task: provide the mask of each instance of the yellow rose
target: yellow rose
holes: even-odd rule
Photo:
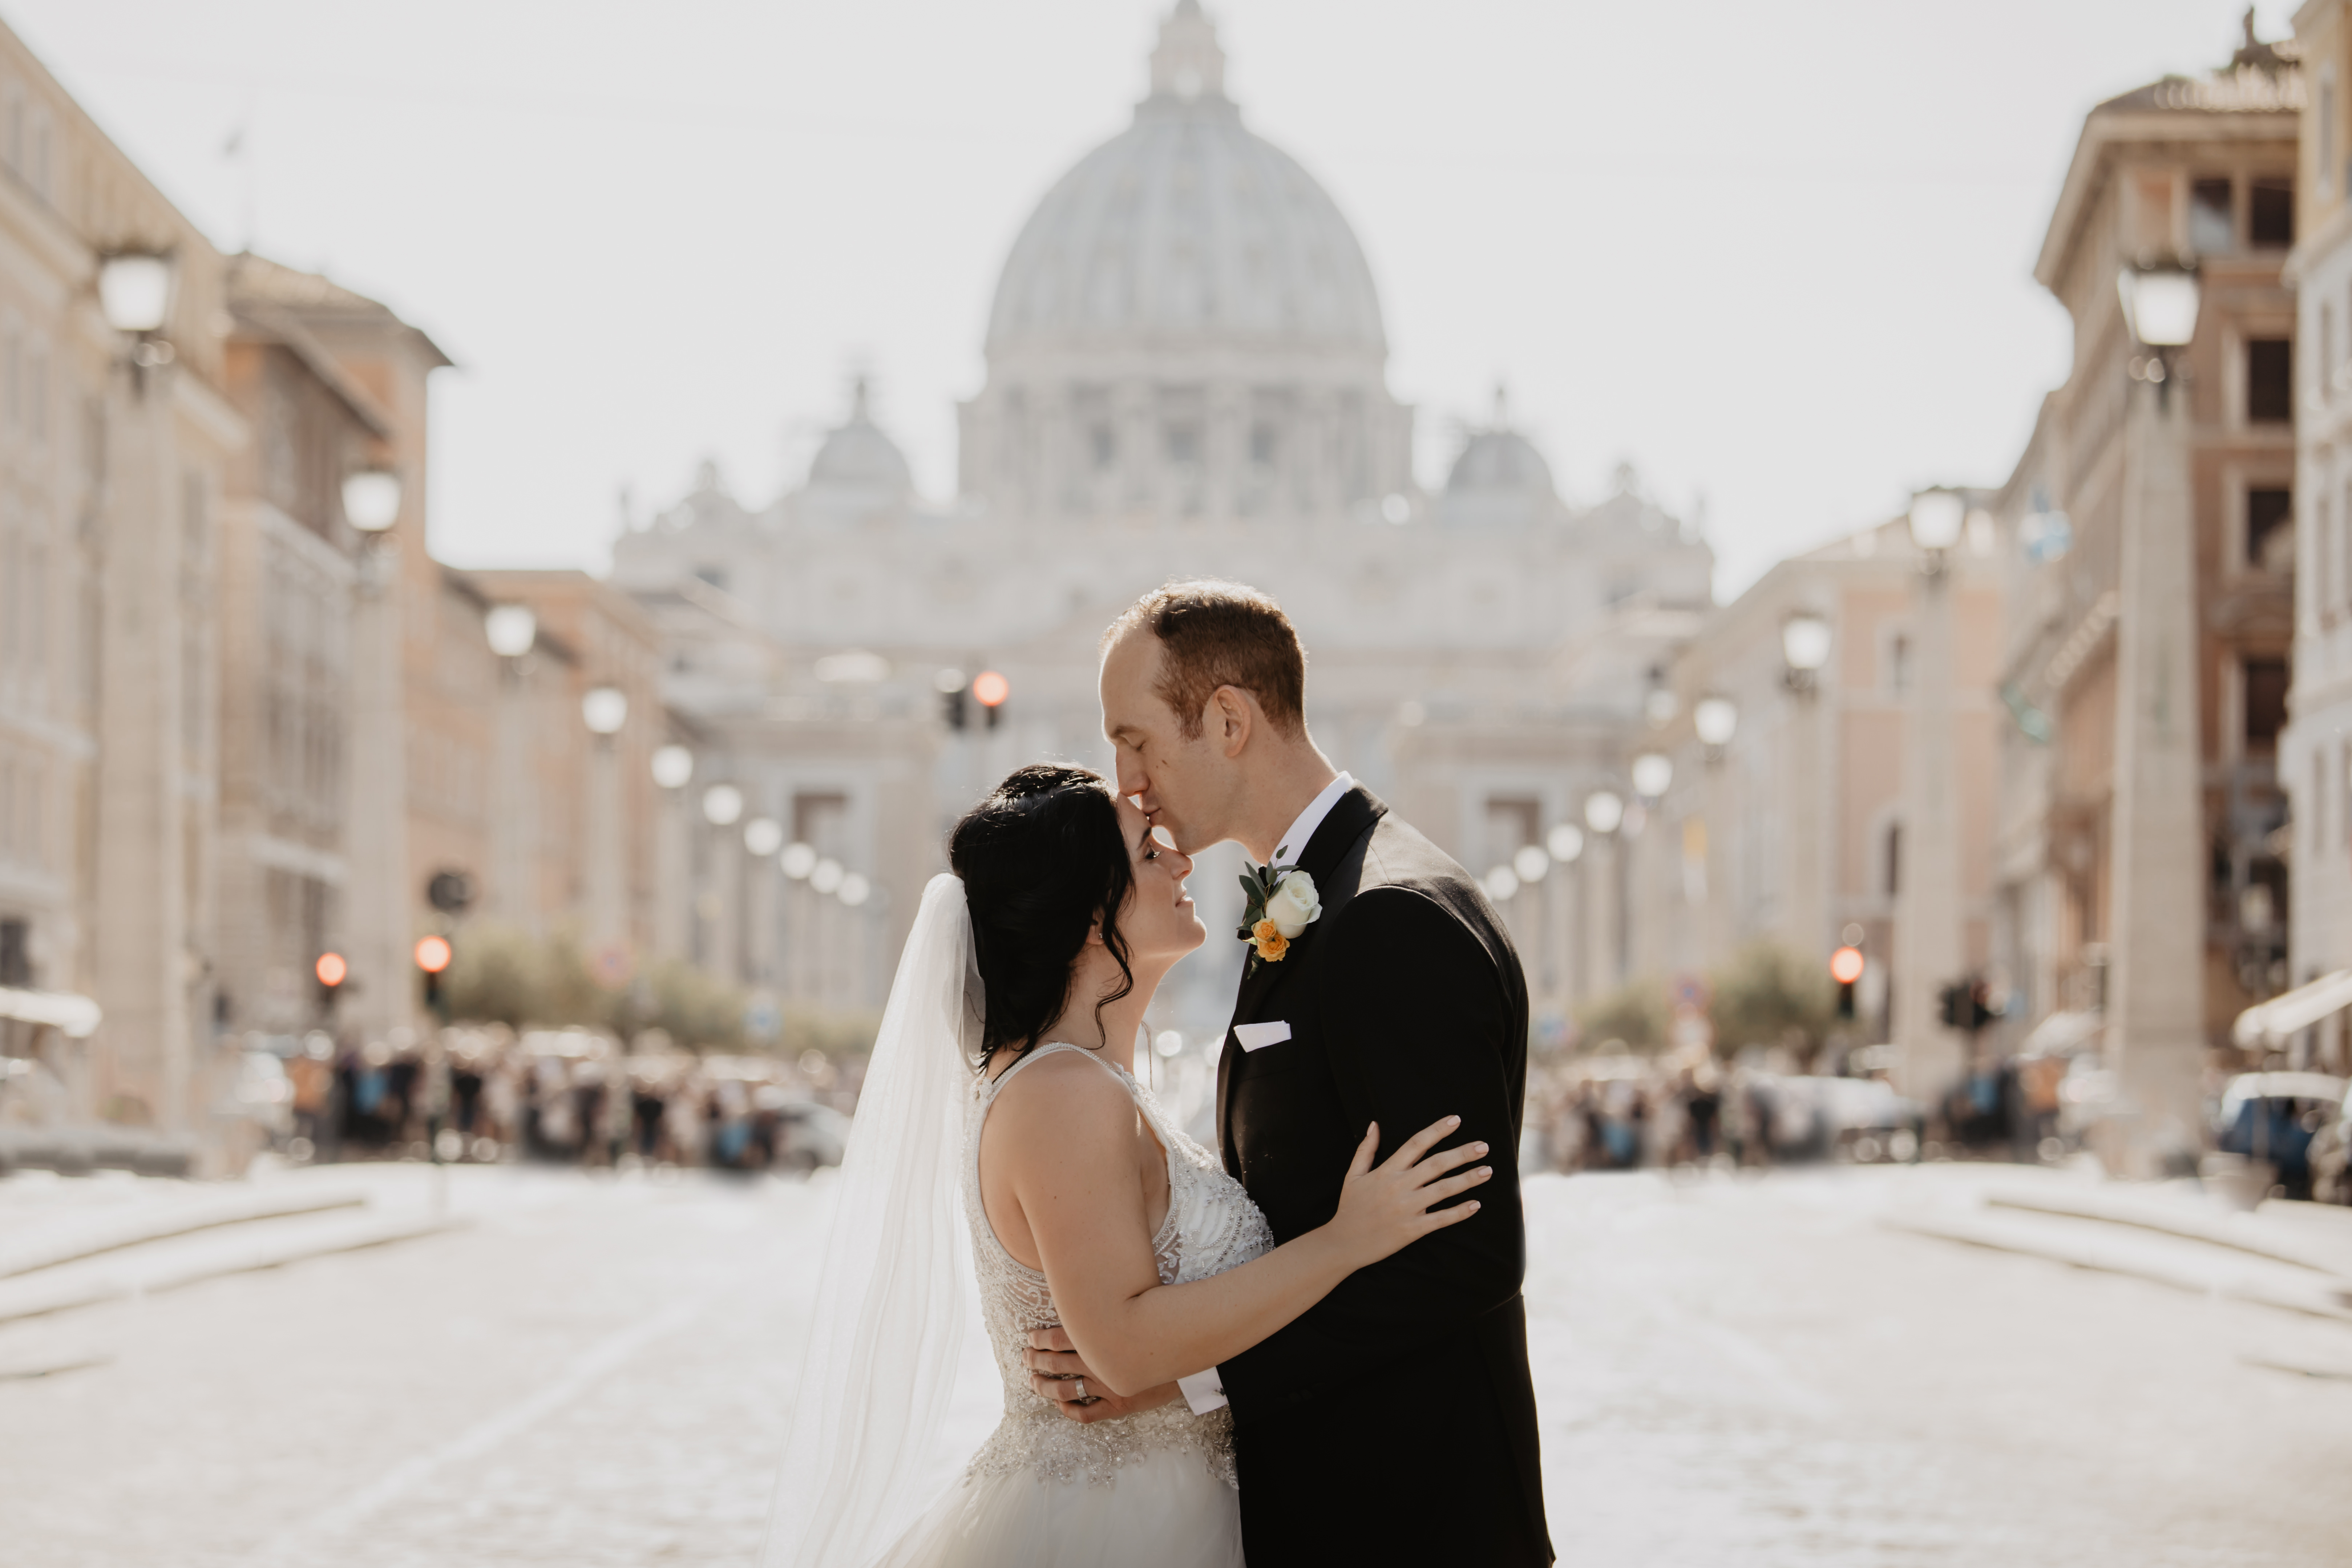
[[[1253,937],[1257,955],[1265,962],[1279,962],[1285,957],[1290,940],[1283,934],[1272,919],[1263,919],[1253,927]]]

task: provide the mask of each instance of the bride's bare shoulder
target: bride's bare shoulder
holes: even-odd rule
[[[1132,1099],[1117,1077],[1100,1062],[1076,1051],[1055,1051],[1024,1067],[1001,1089],[988,1116],[990,1123],[1037,1133],[1058,1141],[1087,1142],[1091,1134],[1122,1135],[1130,1130],[1135,1109]]]

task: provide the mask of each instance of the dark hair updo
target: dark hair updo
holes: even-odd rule
[[[1135,978],[1117,918],[1134,883],[1130,858],[1108,782],[1089,769],[1066,764],[1032,764],[1016,770],[961,818],[950,836],[949,864],[964,884],[986,1004],[978,1066],[984,1072],[999,1050],[1021,1051],[1037,1043],[1068,1003],[1073,972],[1095,921],[1124,979],[1097,1002],[1096,1012],[1132,993]]]

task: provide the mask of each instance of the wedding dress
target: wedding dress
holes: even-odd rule
[[[1176,1129],[1152,1095],[1129,1072],[1076,1045],[1050,1044],[1033,1050],[995,1079],[978,1083],[967,1115],[961,1184],[987,1331],[1004,1388],[1004,1417],[957,1483],[882,1561],[881,1568],[1235,1568],[1243,1563],[1229,1408],[1197,1416],[1181,1399],[1134,1415],[1087,1424],[1072,1422],[1032,1389],[1023,1354],[1030,1331],[1061,1321],[1045,1278],[1006,1253],[985,1215],[979,1185],[979,1137],[992,1101],[1017,1074],[1046,1055],[1076,1051],[1118,1079],[1167,1153],[1171,1204],[1152,1244],[1162,1284],[1186,1283],[1236,1267],[1272,1247],[1273,1237],[1262,1214],[1212,1155]]]
[[[980,1205],[977,1163],[980,1130],[1004,1084],[1031,1062],[1076,1046],[1037,1047],[992,1083],[973,1073],[985,1004],[961,881],[941,874],[926,886],[879,1028],[842,1164],[761,1568],[1240,1568],[1242,1561],[1229,1410],[1196,1416],[1183,1401],[1130,1416],[1079,1425],[1031,1389],[1022,1354],[1029,1331],[1060,1321],[1045,1279],[1003,1252]],[[1087,1053],[1128,1089],[1168,1157],[1170,1210],[1152,1242],[1162,1283],[1187,1283],[1243,1264],[1274,1245],[1266,1220],[1211,1154],[1183,1135],[1133,1075]],[[1004,1416],[958,1481],[940,1496],[932,1463],[947,1417],[974,1277],[1003,1387]]]

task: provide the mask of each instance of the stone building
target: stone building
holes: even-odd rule
[[[6,989],[0,1049],[42,1057],[60,1113],[103,1114],[184,1142],[203,1126],[210,1084],[206,1047],[215,975],[214,814],[220,744],[215,687],[216,534],[224,465],[247,433],[224,388],[224,259],[114,146],[14,35],[0,34],[0,986]],[[115,280],[114,316],[153,319],[151,331],[116,331],[100,285],[102,273]],[[89,1018],[92,1001],[101,1020],[84,1041],[37,1018]],[[110,257],[168,258],[107,270]]]
[[[663,629],[668,700],[700,735],[697,789],[730,783],[808,853],[746,858],[738,830],[702,825],[692,940],[704,959],[782,994],[873,1005],[956,812],[1015,763],[1046,756],[1106,763],[1094,690],[1098,632],[1134,595],[1173,576],[1231,575],[1273,593],[1298,623],[1311,657],[1309,723],[1332,757],[1481,871],[1539,845],[1587,792],[1621,776],[1650,670],[1664,666],[1710,601],[1711,551],[1626,480],[1599,506],[1564,504],[1542,457],[1501,412],[1466,442],[1441,490],[1424,494],[1411,471],[1412,413],[1387,389],[1385,326],[1370,264],[1339,208],[1302,166],[1254,133],[1223,88],[1223,55],[1195,0],[1181,0],[1164,21],[1132,125],[1083,158],[1046,193],[1010,249],[985,330],[986,382],[961,412],[960,494],[941,506],[916,495],[904,458],[858,395],[796,489],[761,508],[741,505],[709,471],[688,497],[615,542],[614,582],[639,596]],[[1504,900],[1555,1020],[1577,988],[1613,984],[1618,958],[1605,943],[1579,944],[1567,896],[1531,885]],[[1215,1033],[1228,1010],[1235,958],[1217,941],[1168,1010],[1181,1029]],[[1193,880],[1213,931],[1237,911],[1231,854],[1210,858]],[[1001,707],[975,701],[982,671],[1010,682]]]
[[[2168,78],[2101,104],[2087,117],[2034,271],[2074,319],[2074,368],[2044,402],[2031,441],[1994,506],[2011,542],[2001,694],[2016,720],[2005,730],[1996,835],[1994,953],[2018,992],[2011,1039],[2068,1048],[2097,1043],[2116,1086],[2102,1153],[2135,1171],[2177,1163],[2201,1141],[2200,1072],[2239,1012],[2287,983],[2287,795],[2278,768],[2291,663],[2296,554],[2294,297],[2281,273],[2296,234],[2295,168],[2305,85],[2293,46],[2259,44],[2247,41],[2226,67],[2200,78]],[[2168,334],[2125,307],[2181,266],[2193,268],[2200,302],[2191,340],[2177,350],[2150,345]]]
[[[2284,271],[2297,296],[2295,602],[2290,721],[2279,742],[2280,781],[2293,802],[2293,860],[2286,945],[2293,980],[2314,990],[2297,997],[2285,1030],[2269,1030],[2244,1042],[2257,1048],[2286,1044],[2302,1064],[2352,1068],[2352,1051],[2339,1010],[2352,996],[2344,972],[2352,969],[2352,138],[2347,138],[2347,91],[2352,89],[2352,15],[2339,0],[2313,0],[2294,19],[2306,85],[2298,166],[2297,237]]]
[[[1669,763],[1662,795],[1637,802],[1638,832],[1621,834],[1633,869],[1628,915],[1633,973],[1662,977],[1717,973],[1751,942],[1769,942],[1823,976],[1833,949],[1851,941],[1868,963],[1857,989],[1856,1045],[1897,1038],[1896,994],[1916,985],[1926,995],[1985,965],[1990,945],[1990,846],[2002,712],[1995,689],[2002,626],[2001,576],[1992,519],[1980,514],[1927,578],[1928,561],[1900,518],[1781,562],[1713,617],[1672,667],[1673,701],[1643,743]],[[1947,732],[1951,782],[1948,865],[1923,864],[1918,731],[1923,720]],[[1927,1041],[1927,1060],[1906,1063],[1915,1092],[1941,1093],[1959,1067],[1954,1042]],[[1906,915],[1924,900],[1950,906],[1951,928],[1937,953],[1906,940]],[[1700,703],[1728,701],[1731,738],[1710,745],[1696,722]],[[1935,595],[1946,596],[1949,625],[1942,671],[1927,668],[1937,653]]]

